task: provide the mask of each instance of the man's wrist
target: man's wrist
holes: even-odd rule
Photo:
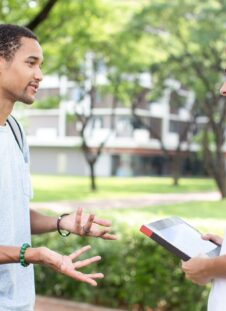
[[[63,213],[65,214],[60,215],[57,220],[57,230],[60,235],[64,237],[66,237],[70,235],[70,231],[66,230],[65,226],[64,228],[64,223],[66,216],[70,215],[67,213]]]
[[[216,261],[217,261],[217,257],[213,257],[215,258],[208,258],[206,261],[205,266],[205,270],[206,276],[210,279],[214,279],[216,276],[216,270],[215,272],[217,264]]]
[[[34,264],[41,263],[42,259],[42,247],[37,247],[39,248],[27,248],[26,252],[25,253],[25,257],[24,255],[25,261],[26,263],[30,263]]]

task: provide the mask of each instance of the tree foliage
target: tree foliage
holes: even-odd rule
[[[153,55],[149,57],[149,64],[148,66],[153,74],[153,78],[161,89],[163,86],[163,82],[168,78],[174,79],[181,82],[184,87],[194,91],[198,104],[197,109],[194,113],[197,115],[205,115],[208,119],[204,133],[211,132],[214,138],[211,142],[204,135],[203,140],[204,159],[209,173],[214,177],[223,197],[226,197],[226,172],[224,155],[226,107],[225,102],[219,95],[219,89],[223,79],[223,69],[225,62],[225,41],[226,37],[225,30],[224,13],[226,2],[218,0],[212,1],[191,1],[184,0],[179,2],[175,0],[169,2],[156,0],[147,5],[131,19],[127,26],[127,32],[130,28],[130,36],[136,41],[136,45],[142,45],[144,41],[152,45],[152,51]],[[143,62],[147,60],[146,55],[143,53],[144,58]]]
[[[226,111],[225,101],[219,96],[219,89],[222,82],[226,56],[225,51],[226,34],[225,29],[225,16],[226,2],[222,0],[170,0],[135,1],[91,0],[82,1],[26,0],[22,2],[18,0],[5,0],[0,3],[0,22],[8,22],[31,26],[34,21],[39,22],[34,27],[36,33],[39,37],[44,49],[45,59],[45,73],[57,72],[62,75],[66,75],[76,82],[83,89],[87,79],[87,73],[84,69],[87,54],[91,53],[107,73],[107,85],[103,89],[96,83],[95,88],[101,91],[109,91],[113,96],[115,100],[128,105],[133,103],[139,91],[142,95],[144,90],[139,84],[139,77],[141,73],[152,73],[152,92],[146,92],[147,99],[156,98],[156,94],[160,94],[164,88],[164,81],[169,78],[179,81],[183,88],[195,91],[196,103],[195,117],[205,115],[208,121],[203,132],[208,136],[214,137],[210,140],[203,135],[203,147],[205,163],[210,174],[214,177],[223,196],[226,196],[226,172],[223,153]]]

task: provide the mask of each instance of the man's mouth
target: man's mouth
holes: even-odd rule
[[[38,83],[32,82],[33,83],[29,83],[28,87],[30,87],[33,91],[34,92],[36,93],[38,89],[39,85]]]

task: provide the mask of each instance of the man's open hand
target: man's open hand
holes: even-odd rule
[[[86,215],[83,214],[83,210],[82,208],[78,208],[76,212],[62,218],[61,223],[61,228],[75,234],[82,236],[98,237],[103,239],[110,240],[115,240],[117,239],[116,235],[110,234],[109,231],[110,233],[111,222],[107,220],[101,219],[96,218],[94,214]]]
[[[45,247],[41,247],[41,254],[40,259],[41,257],[40,263],[44,265],[49,267],[58,272],[74,279],[81,282],[85,282],[93,286],[97,285],[96,279],[100,279],[105,276],[101,273],[85,274],[77,270],[81,268],[89,265],[100,260],[102,258],[99,256],[97,256],[82,260],[76,261],[80,255],[84,253],[92,247],[89,246],[85,246],[67,256],[66,255],[62,255],[49,249]]]

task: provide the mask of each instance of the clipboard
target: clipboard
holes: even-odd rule
[[[174,216],[175,217],[166,218],[156,221],[141,226],[140,231],[147,236],[152,239],[160,245],[183,260],[186,261],[194,257],[204,254],[210,257],[215,257],[219,256],[220,252],[221,246],[217,244],[212,241],[203,240],[200,232],[182,219],[178,217]]]

